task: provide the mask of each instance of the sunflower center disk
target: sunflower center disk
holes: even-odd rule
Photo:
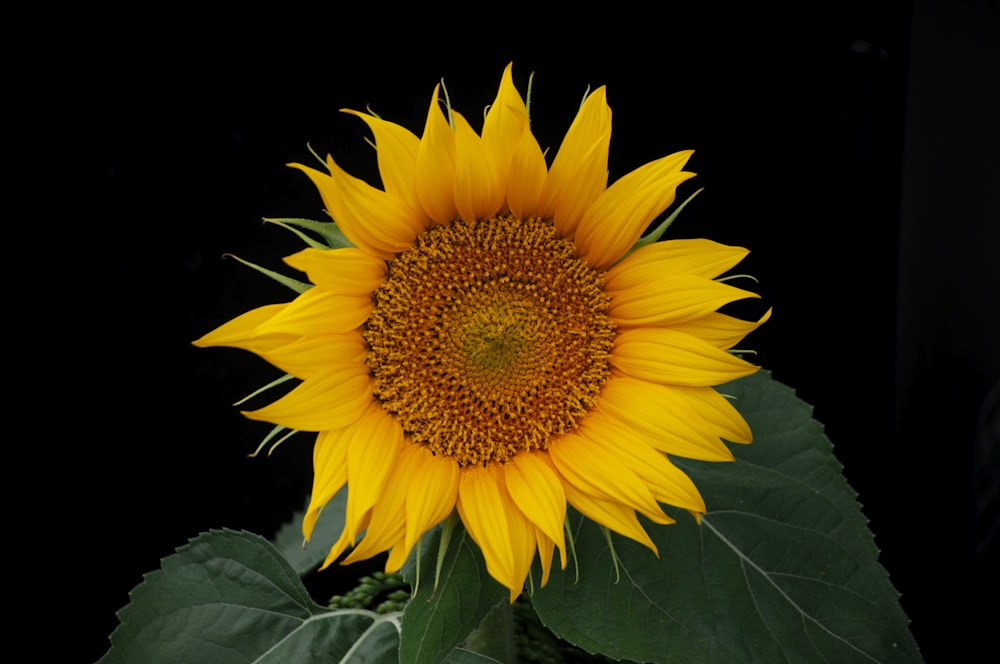
[[[594,405],[598,392],[610,374],[609,359],[615,328],[607,313],[610,299],[603,290],[603,276],[576,257],[572,242],[558,237],[549,221],[502,216],[470,223],[459,221],[425,231],[413,247],[390,264],[388,280],[374,293],[375,305],[364,334],[368,345],[367,363],[373,375],[375,396],[415,442],[425,444],[436,454],[451,455],[461,466],[508,460],[523,450],[545,449],[552,438],[575,428],[577,421]]]

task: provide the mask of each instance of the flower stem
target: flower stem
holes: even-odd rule
[[[468,636],[464,645],[467,649],[492,658],[504,664],[516,664],[516,648],[513,625],[513,611],[509,602],[502,600],[483,620],[479,627]]]

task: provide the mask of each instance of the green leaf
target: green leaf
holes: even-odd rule
[[[119,613],[120,625],[111,636],[112,647],[98,664],[164,663],[247,664],[366,662],[397,664],[399,613],[385,616],[362,610],[328,610],[312,602],[294,570],[268,541],[250,533],[225,530],[203,533],[162,561],[161,570],[150,573],[131,593],[131,603]]]
[[[733,447],[736,463],[679,462],[701,489],[709,509],[700,526],[686,513],[676,513],[677,525],[646,527],[660,551],[660,558],[634,541],[614,536],[622,576],[617,584],[607,540],[598,526],[574,513],[571,521],[580,563],[580,581],[574,584],[574,570],[554,571],[548,585],[534,593],[532,601],[540,618],[555,634],[587,650],[618,658],[655,662],[916,662],[921,658],[894,588],[877,560],[878,553],[853,490],[847,484],[821,425],[811,418],[811,407],[797,398],[792,390],[761,373],[719,389],[732,396],[755,433],[754,444]]]
[[[274,537],[273,544],[301,578],[317,569],[324,560],[339,537],[344,527],[347,496],[347,487],[340,490],[327,504],[320,513],[309,542],[303,542],[302,523],[305,510],[296,512],[290,521],[282,526]]]
[[[400,661],[409,664],[438,663],[451,652],[476,628],[495,606],[509,599],[509,592],[489,576],[481,553],[460,523],[452,535],[443,561],[436,591],[434,573],[440,538],[440,526],[423,537],[420,555],[420,577],[418,582],[414,555],[404,567],[404,579],[417,589],[403,612],[400,639]],[[463,659],[455,662],[473,662],[478,660]]]

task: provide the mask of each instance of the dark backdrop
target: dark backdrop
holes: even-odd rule
[[[243,420],[230,404],[277,373],[251,355],[225,349],[197,350],[189,342],[246,309],[287,298],[282,289],[221,255],[230,252],[273,268],[300,244],[261,216],[320,216],[321,203],[306,178],[283,164],[310,159],[307,144],[374,182],[374,161],[362,123],[337,111],[365,106],[420,133],[433,84],[444,76],[453,104],[474,121],[493,97],[504,64],[513,60],[519,89],[534,70],[533,125],[543,144],[556,148],[587,86],[607,85],[614,114],[611,179],[663,154],[693,147],[696,178],[681,193],[706,188],[670,231],[673,237],[703,236],[752,249],[744,268],[760,280],[759,291],[774,310],[773,320],[748,340],[761,364],[816,407],[861,504],[927,659],[943,658],[956,638],[975,642],[990,616],[971,609],[987,578],[986,532],[996,530],[998,288],[994,256],[998,249],[997,160],[997,4],[919,0],[886,3],[850,2],[804,9],[662,7],[655,16],[616,6],[610,15],[576,10],[563,26],[526,13],[485,19],[458,11],[389,21],[389,10],[310,16],[279,29],[273,16],[235,15],[207,26],[201,19],[134,20],[130,28],[91,40],[68,64],[81,87],[73,101],[87,122],[79,135],[67,136],[70,164],[83,157],[94,221],[69,245],[71,271],[62,292],[86,313],[72,339],[82,345],[69,388],[95,443],[71,445],[70,464],[81,464],[72,500],[84,502],[74,546],[92,570],[77,593],[93,605],[85,617],[84,660],[100,657],[130,589],[187,538],[209,528],[244,528],[269,536],[299,506],[311,478],[309,440],[293,437],[270,458],[246,458],[269,427]],[[993,503],[976,502],[991,489]]]

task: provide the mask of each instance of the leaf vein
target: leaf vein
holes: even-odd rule
[[[753,590],[747,570],[747,562],[744,558],[740,558],[740,567],[744,577],[752,601],[754,605],[755,613],[759,617],[762,624],[782,653],[784,661],[789,661],[783,645],[778,637],[771,628],[762,611],[758,602],[756,593]]]
[[[352,657],[364,643],[369,636],[384,623],[388,623],[394,626],[398,634],[400,630],[400,624],[398,619],[395,615],[391,614],[383,616],[374,613],[375,619],[372,623],[346,652],[339,662],[345,663],[350,662]]]
[[[365,631],[366,635],[374,625],[389,621],[393,622],[398,629],[398,619],[393,613],[382,616],[366,610],[350,609],[345,609],[314,614],[307,619],[301,620],[301,624],[296,627],[283,637],[274,643],[269,649],[253,660],[252,664],[266,662],[266,658],[284,643],[309,624],[321,620],[334,619],[349,615],[361,615],[373,618],[373,624]]]
[[[833,638],[842,642],[852,649],[871,661],[878,662],[875,658],[860,649],[848,640],[835,632],[806,612],[777,584],[773,580],[767,572],[761,568],[730,541],[703,516],[702,523],[710,530],[743,561],[773,586],[776,590],[801,616],[814,624]]]

